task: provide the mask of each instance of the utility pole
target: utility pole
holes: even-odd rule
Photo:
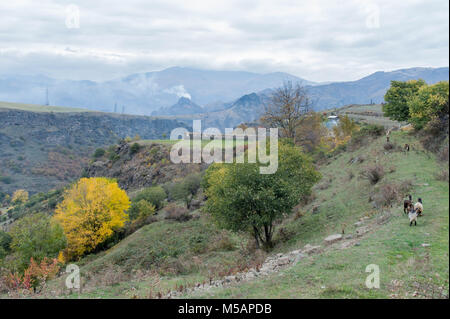
[[[48,106],[49,106],[49,100],[48,87],[46,87],[46,100],[45,105]]]
[[[114,106],[114,113],[117,113],[117,103],[115,103]]]

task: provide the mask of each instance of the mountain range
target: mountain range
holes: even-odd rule
[[[355,81],[337,82],[323,84],[313,82],[282,72],[264,74],[236,71],[216,71],[174,67],[162,71],[134,74],[121,78],[103,82],[63,80],[37,75],[29,76],[9,75],[0,75],[0,101],[56,105],[71,107],[82,107],[93,110],[142,115],[170,116],[183,119],[200,118],[210,123],[220,123],[221,129],[225,123],[236,125],[242,122],[248,122],[259,117],[264,108],[262,101],[270,95],[272,89],[281,86],[285,81],[298,82],[307,88],[315,110],[329,109],[350,104],[382,103],[384,99],[384,95],[392,80],[406,80],[422,78],[429,84],[449,79],[449,68],[411,68],[387,72],[379,71]]]
[[[134,74],[121,78],[103,82],[66,80],[55,79],[41,75],[24,76],[14,75],[0,75],[0,101],[46,105],[44,104],[72,107],[81,107],[99,111],[124,113],[140,115],[149,115],[154,111],[174,105],[182,97],[188,98],[207,109],[210,107],[214,109],[220,108],[222,104],[236,99],[243,95],[278,86],[285,81],[301,82],[306,85],[315,84],[286,73],[276,72],[278,73],[261,74],[237,71],[213,71],[174,67],[160,71]]]
[[[390,82],[394,80],[399,81],[403,81],[421,78],[430,84],[445,80],[449,80],[449,67],[433,68],[418,68],[401,69],[389,72],[379,71],[355,81],[343,82],[339,82],[322,85],[308,87],[308,91],[316,110],[320,110],[333,108],[351,104],[359,104],[380,103],[384,102],[384,94],[390,86]]]

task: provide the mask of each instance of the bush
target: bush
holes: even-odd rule
[[[190,220],[192,217],[189,213],[188,209],[184,208],[186,207],[181,207],[174,204],[172,204],[165,208],[166,212],[166,219],[179,221],[182,222]]]
[[[93,155],[94,158],[99,158],[105,155],[106,151],[102,148],[97,148],[99,149],[96,149]]]
[[[364,135],[373,137],[377,137],[381,136],[385,134],[385,130],[384,126],[380,125],[373,124],[369,124],[369,125],[364,126],[360,129],[359,134],[363,134]]]
[[[4,183],[5,184],[11,184],[13,180],[12,179],[11,177],[7,176],[0,176],[0,182]]]
[[[25,270],[23,275],[18,274],[10,272],[4,279],[5,282],[10,291],[19,290],[24,290],[36,292],[41,290],[46,281],[52,279],[56,276],[59,271],[60,267],[58,262],[56,258],[52,259],[44,258],[39,264],[31,257],[29,267]]]
[[[211,250],[227,251],[231,251],[235,249],[235,246],[228,233],[224,230],[223,230],[213,239],[212,243]]]
[[[372,185],[376,184],[382,179],[385,174],[383,166],[379,165],[375,165],[373,166],[369,166],[365,168],[365,170],[360,173],[361,177],[365,179],[368,179]]]
[[[132,155],[136,153],[140,150],[140,145],[137,143],[133,143],[130,148],[129,151],[130,155]]]
[[[385,132],[385,130],[383,126],[373,124],[369,124],[369,125],[362,126],[360,130],[353,133],[352,137],[351,138],[351,143],[350,143],[353,148],[362,146],[366,144],[369,138],[376,138],[383,135]]]
[[[29,197],[29,196],[28,192],[22,189],[19,189],[14,192],[12,199],[12,203],[15,204],[22,204],[28,201]]]
[[[164,200],[165,200],[167,196],[166,192],[162,187],[158,186],[153,186],[155,187],[150,187],[143,190],[134,198],[133,202],[138,202],[142,200],[144,200],[156,207],[154,208],[157,210],[161,209],[163,206]]]
[[[379,206],[390,206],[401,201],[405,194],[407,194],[411,188],[413,184],[411,180],[406,180],[400,183],[388,183],[381,186],[379,190],[374,199],[376,204]]]
[[[441,149],[438,154],[438,158],[439,160],[448,162],[449,160],[449,146],[448,144],[441,148]]]
[[[189,244],[191,251],[197,254],[199,254],[205,252],[207,248],[208,243],[207,239],[204,235],[198,234],[194,234],[189,240]]]
[[[0,259],[4,258],[6,255],[6,254],[10,252],[10,245],[12,240],[11,236],[7,233],[1,230],[0,231]]]
[[[144,219],[150,216],[155,214],[156,209],[154,205],[143,199],[140,200],[136,202],[135,200],[131,205],[128,211],[128,213],[130,220],[140,219]]]
[[[442,181],[449,182],[449,171],[445,169],[443,170],[436,175],[436,179]]]
[[[114,153],[110,153],[109,157],[108,157],[110,161],[115,162],[120,159],[120,156],[118,154]]]
[[[443,154],[445,157],[445,147],[447,147],[447,159],[448,157],[448,126],[449,120],[448,115],[440,118],[436,117],[432,118],[421,132],[421,143],[426,150],[435,153],[444,152]]]
[[[8,194],[1,192],[0,193],[0,205],[2,204],[6,197],[7,195],[8,197]]]
[[[190,204],[195,195],[200,187],[202,182],[200,174],[190,174],[184,178],[181,182],[174,183],[170,189],[170,197],[175,200],[183,200],[189,210]]]
[[[52,222],[49,216],[43,213],[39,213],[23,217],[13,224],[10,231],[11,241],[11,251],[17,255],[17,259],[14,266],[19,272],[25,269],[32,258],[39,262],[46,257],[55,258],[58,254],[58,252],[66,247],[66,238],[64,235],[63,229],[57,224]]]

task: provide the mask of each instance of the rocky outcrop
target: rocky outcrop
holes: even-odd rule
[[[135,190],[171,181],[177,178],[181,178],[193,173],[198,173],[207,168],[208,164],[179,163],[174,165],[170,160],[170,146],[156,143],[141,146],[138,152],[131,154],[129,143],[124,143],[116,146],[114,159],[104,158],[89,165],[85,169],[85,175],[89,177],[106,177],[115,178],[118,182],[120,187],[126,190]],[[201,201],[194,200],[192,204],[197,208],[202,205]]]

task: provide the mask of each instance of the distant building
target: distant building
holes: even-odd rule
[[[327,121],[325,122],[325,126],[329,129],[330,129],[335,126],[338,125],[339,121],[339,116],[335,115],[331,115],[327,117]]]

